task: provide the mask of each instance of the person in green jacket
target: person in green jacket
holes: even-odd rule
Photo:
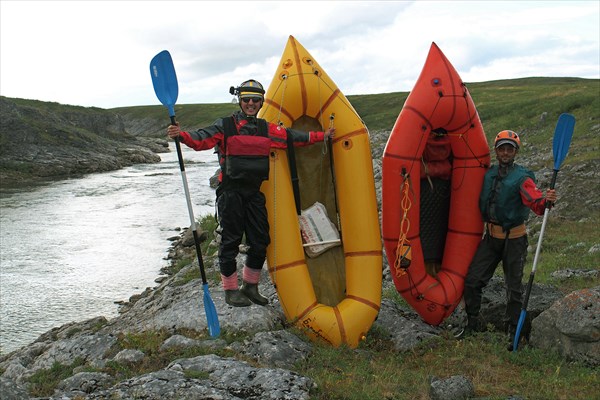
[[[522,282],[524,266],[527,254],[528,241],[525,223],[531,210],[538,215],[543,215],[547,204],[552,205],[557,199],[555,189],[548,189],[545,194],[536,186],[534,173],[515,163],[515,158],[521,146],[521,142],[518,134],[509,130],[504,130],[496,135],[494,147],[498,164],[491,167],[485,175],[479,202],[479,206],[485,225],[485,232],[473,258],[466,277],[463,297],[468,320],[467,327],[457,336],[461,338],[479,329],[479,316],[483,289],[491,279],[499,263],[502,262],[506,288],[507,302],[505,312],[505,322],[510,340],[509,350],[512,350],[512,345],[522,306],[523,287]]]

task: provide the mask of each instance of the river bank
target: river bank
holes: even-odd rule
[[[119,115],[104,109],[69,106],[31,100],[13,99],[0,96],[0,118],[2,122],[2,130],[0,134],[0,182],[3,188],[18,186],[55,179],[64,179],[81,176],[86,174],[118,170],[136,164],[161,162],[158,153],[168,152],[168,141],[164,138],[154,138],[132,135],[127,132],[125,122]]]
[[[0,320],[0,349],[3,354],[33,342],[40,335],[53,327],[102,315],[108,318],[116,317],[118,308],[115,302],[124,301],[148,287],[154,287],[156,278],[161,276],[170,245],[169,238],[178,234],[189,222],[176,153],[171,142],[171,151],[160,154],[161,163],[137,164],[114,171],[83,175],[75,178],[39,182],[35,185],[7,188],[3,186],[0,192],[0,217],[2,266],[0,272]],[[197,216],[214,213],[214,192],[208,182],[217,167],[216,158],[209,152],[196,152],[184,150],[185,157],[191,168],[188,172],[188,179],[194,190],[193,203]]]

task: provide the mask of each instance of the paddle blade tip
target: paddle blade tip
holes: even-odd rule
[[[204,307],[207,320],[207,325],[210,337],[215,337],[219,336],[220,332],[220,326],[216,309],[215,305],[210,295],[207,282],[203,286],[204,295],[203,298]]]
[[[559,118],[555,130],[553,140],[554,171],[558,171],[568,152],[571,142],[574,130],[575,122],[575,118],[572,114],[564,113],[559,116]]]
[[[169,109],[170,116],[174,116],[174,106],[178,97],[178,83],[176,74],[171,55],[166,49],[154,56],[150,63],[150,72],[155,93],[160,102]]]

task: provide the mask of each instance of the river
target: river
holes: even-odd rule
[[[172,143],[171,152],[161,154],[161,163],[139,164],[117,171],[87,175],[81,178],[57,181],[25,188],[0,190],[0,352],[7,353],[30,343],[51,328],[100,316],[113,317],[117,315],[116,301],[128,300],[131,296],[157,284],[153,281],[160,275],[160,269],[169,264],[165,259],[170,244],[168,238],[178,234],[177,229],[190,226],[189,216],[176,152]],[[182,146],[195,217],[214,213],[214,190],[209,187],[209,179],[218,168],[216,156],[212,151],[197,152]]]

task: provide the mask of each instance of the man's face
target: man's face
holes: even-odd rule
[[[496,155],[497,161],[501,164],[507,165],[514,161],[517,151],[515,147],[507,143],[495,148]]]
[[[254,97],[248,97],[240,99],[240,103],[242,110],[246,115],[251,116],[256,116],[260,109],[262,105],[262,98],[258,96]]]

